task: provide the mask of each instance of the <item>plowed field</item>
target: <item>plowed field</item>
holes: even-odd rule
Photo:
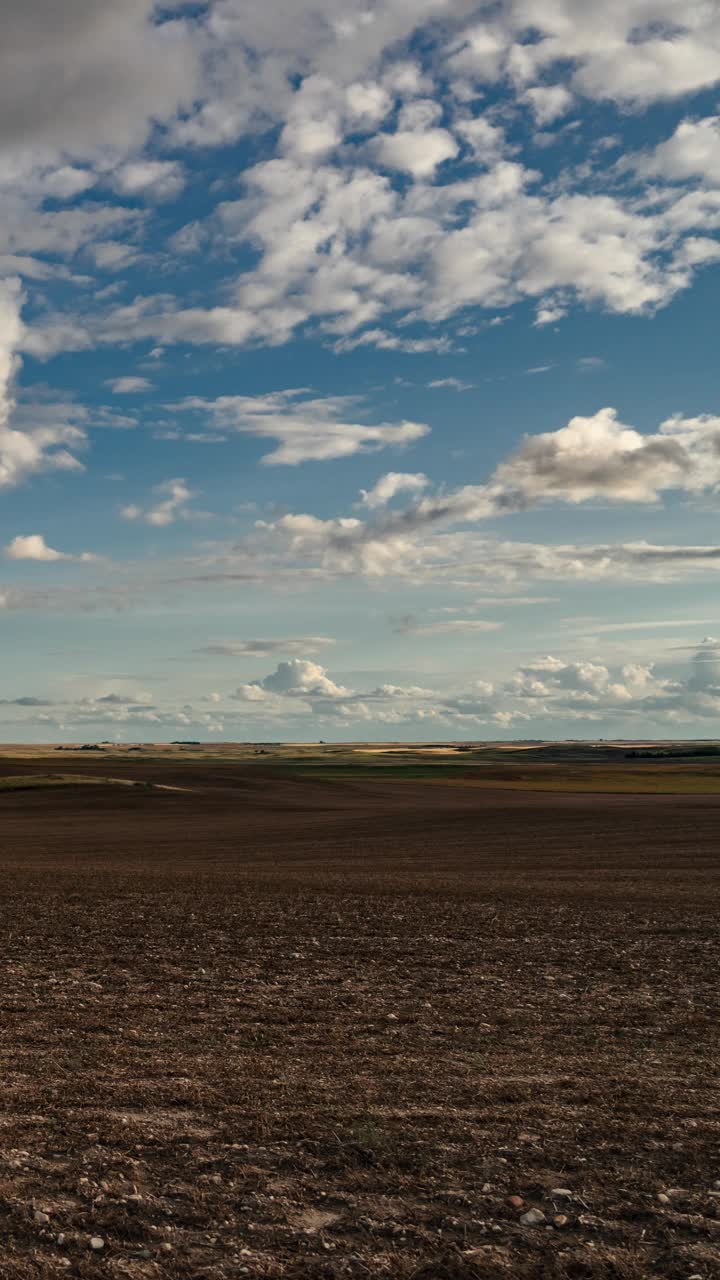
[[[217,1280],[239,1276],[604,1280],[720,1276],[720,1094],[718,1090],[718,956],[720,881],[720,795],[591,794],[498,789],[373,777],[311,778],[253,763],[62,760],[0,762],[4,778],[60,772],[95,777],[95,784],[0,791],[0,1275],[3,1280],[52,1280],[59,1276]]]

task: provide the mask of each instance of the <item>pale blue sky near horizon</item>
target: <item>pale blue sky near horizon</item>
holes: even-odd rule
[[[59,26],[50,0],[14,0],[0,19],[0,545],[0,615],[5,636],[0,738],[8,741],[143,740],[398,740],[720,736],[719,541],[720,413],[716,349],[720,211],[720,8],[689,0],[680,21],[669,0],[501,0],[495,7],[464,0],[265,0],[166,5],[69,0]]]

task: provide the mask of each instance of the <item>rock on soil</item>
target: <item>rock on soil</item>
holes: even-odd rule
[[[521,1216],[520,1221],[522,1225],[529,1226],[536,1226],[541,1225],[546,1222],[545,1214],[541,1210],[533,1208]]]

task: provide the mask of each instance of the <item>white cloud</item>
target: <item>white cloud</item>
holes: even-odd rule
[[[16,536],[5,549],[5,555],[9,560],[51,562],[63,560],[70,560],[74,557],[56,550],[46,544],[43,536],[38,534]],[[86,553],[81,558],[85,559],[90,558]]]
[[[23,335],[21,312],[23,296],[19,281],[15,279],[0,280],[0,489],[18,485],[35,472],[52,469],[63,470],[80,470],[82,465],[66,446],[81,446],[85,440],[85,434],[79,427],[67,424],[57,426],[48,424],[21,431],[11,425],[15,405],[13,386],[20,362],[16,353]]]
[[[222,238],[250,242],[260,250],[258,265],[239,280],[233,306],[189,310],[165,309],[133,316],[128,332],[169,341],[282,344],[312,319],[321,320],[327,333],[337,335],[336,351],[350,351],[361,345],[415,352],[452,349],[451,336],[411,337],[385,329],[376,322],[393,312],[437,326],[467,306],[496,310],[526,299],[537,301],[537,325],[554,323],[567,311],[570,301],[628,314],[649,312],[665,304],[690,282],[695,263],[681,250],[685,236],[712,225],[716,210],[682,204],[679,196],[664,207],[647,208],[621,195],[530,192],[539,175],[513,161],[501,160],[486,174],[399,192],[377,173],[322,164],[308,172],[286,158],[261,164],[244,176],[250,192],[244,199],[221,206]],[[123,336],[118,313],[104,327],[103,340],[114,341]]]
[[[535,28],[540,38],[532,44],[514,44],[508,55],[508,67],[519,82],[533,82],[549,69],[564,64],[570,67],[569,86],[577,92],[596,100],[611,99],[621,103],[645,104],[712,87],[720,78],[718,54],[720,50],[720,21],[716,7],[699,0],[688,0],[680,19],[674,0],[608,0],[601,9],[591,3],[578,4],[576,0],[517,0],[502,8],[517,35],[524,29]]]
[[[694,652],[687,675],[681,680],[659,674],[651,662],[632,662],[614,666],[597,659],[579,659],[545,656],[526,663],[500,684],[477,678],[462,680],[452,692],[418,686],[385,684],[366,691],[350,692],[335,684],[321,667],[299,661],[283,664],[263,681],[240,686],[232,698],[280,723],[285,716],[306,716],[343,724],[420,725],[424,723],[474,732],[482,725],[501,733],[516,724],[544,726],[546,733],[558,732],[552,727],[562,722],[587,726],[586,732],[602,733],[601,725],[632,731],[633,725],[692,723],[720,716],[720,660],[716,648],[704,642]]]
[[[527,89],[523,95],[523,99],[530,107],[539,126],[545,126],[568,112],[573,102],[573,95],[563,84],[553,86],[537,86]]]
[[[119,195],[129,197],[142,196],[161,201],[172,199],[179,195],[185,184],[185,176],[181,165],[175,161],[134,160],[123,163],[112,175],[113,186]]]
[[[555,323],[567,314],[567,307],[558,303],[551,303],[538,306],[534,323],[535,327],[543,327],[547,325]]]
[[[190,513],[187,505],[193,496],[193,492],[188,486],[185,480],[178,478],[163,482],[154,487],[153,491],[159,499],[154,506],[142,507],[133,504],[127,505],[120,510],[126,520],[141,520],[155,527],[165,527],[182,518],[188,518]]]
[[[497,467],[488,482],[434,494],[423,493],[426,486],[415,477],[407,484],[420,495],[405,510],[384,510],[386,503],[406,485],[393,472],[363,499],[375,519],[362,520],[350,515],[323,520],[308,513],[287,514],[272,522],[258,521],[255,528],[271,547],[281,547],[290,557],[337,574],[432,576],[445,564],[473,564],[473,573],[492,572],[511,581],[520,574],[541,577],[620,577],[640,572],[661,577],[679,572],[679,566],[709,567],[718,557],[717,547],[656,547],[643,543],[595,547],[536,547],[495,543],[466,533],[434,532],[452,526],[469,525],[551,501],[577,504],[593,500],[644,504],[658,501],[663,492],[675,490],[693,496],[715,491],[720,485],[720,419],[709,414],[687,419],[679,415],[662,423],[656,433],[644,434],[620,422],[614,409],[606,408],[591,417],[576,417],[559,430],[527,437],[515,452]]]
[[[389,333],[381,329],[371,329],[351,338],[339,340],[334,347],[336,353],[350,352],[364,346],[371,346],[381,350],[395,351],[413,355],[430,354],[445,354],[453,350],[454,343],[450,337],[426,338],[411,339]]]
[[[307,659],[293,658],[279,663],[275,671],[261,681],[240,685],[233,696],[237,700],[250,703],[294,699],[333,699],[351,696],[351,691],[335,683],[328,675],[324,667]]]
[[[404,473],[390,472],[381,477],[370,491],[361,490],[361,499],[363,504],[372,510],[384,507],[399,493],[421,493],[429,483],[428,477],[421,473]]]
[[[441,164],[456,157],[460,149],[457,141],[447,129],[438,126],[437,122],[442,113],[437,103],[428,99],[420,99],[406,105],[400,113],[397,130],[393,134],[381,133],[375,138],[374,147],[381,165],[410,174],[415,180],[432,179]]]
[[[323,667],[312,661],[295,658],[279,664],[275,672],[265,678],[262,682],[263,688],[270,692],[286,695],[308,695],[326,697],[338,697],[347,695],[349,691],[331,680]]]
[[[268,0],[260,16],[239,0],[217,0],[201,18],[188,8],[188,22],[161,21],[151,0],[130,0],[112,10],[88,0],[67,0],[60,26],[51,0],[11,1],[0,65],[0,112],[11,150],[0,178],[5,210],[0,255],[34,277],[68,268],[44,259],[54,253],[71,258],[81,248],[103,269],[121,270],[139,259],[145,212],[88,201],[73,209],[45,209],[47,194],[68,200],[101,181],[122,197],[174,198],[186,177],[182,163],[138,150],[151,119],[169,120],[173,146],[232,142],[250,130],[278,139],[276,154],[243,171],[241,198],[222,201],[211,218],[185,235],[187,252],[204,250],[213,235],[226,262],[230,246],[247,245],[255,264],[223,281],[220,305],[207,298],[188,306],[165,294],[89,317],[45,315],[26,335],[27,349],[38,355],[148,337],[170,342],[278,345],[315,323],[340,352],[365,344],[417,353],[452,348],[450,334],[419,336],[389,330],[390,318],[438,325],[466,307],[493,308],[535,301],[538,325],[554,323],[574,303],[622,313],[648,313],[668,303],[716,253],[712,238],[719,213],[712,194],[673,189],[659,203],[606,184],[593,159],[545,187],[504,135],[501,113],[481,101],[488,84],[501,85],[509,103],[524,102],[544,126],[585,97],[637,106],[706,88],[719,80],[720,18],[707,0],[688,0],[679,23],[672,0],[611,0],[601,8],[568,0],[502,0],[490,13],[468,0],[379,0],[359,13],[349,0],[296,0]],[[673,138],[635,162],[637,174],[684,183],[717,181],[717,117],[681,122]],[[425,71],[405,44],[417,31],[435,47]],[[59,147],[89,164],[51,154]]]
[[[465,382],[455,377],[449,377],[445,378],[435,379],[427,383],[428,389],[449,389],[461,392],[473,389],[474,384]]]
[[[304,723],[306,732],[315,734],[324,722],[337,728],[370,725],[404,727],[404,735],[431,730],[438,735],[497,737],[522,724],[524,736],[564,733],[562,726],[573,726],[573,736],[647,735],[655,724],[667,735],[674,726],[710,723],[720,715],[720,660],[717,643],[707,639],[692,649],[688,669],[671,678],[647,661],[611,665],[598,656],[591,659],[547,655],[524,663],[503,681],[490,681],[467,674],[451,690],[386,683],[360,692],[342,688],[318,664],[301,660],[281,664],[263,680],[242,685],[224,701],[240,704],[240,710],[216,710],[225,699],[215,692],[199,700],[216,706],[212,713],[196,713],[191,705],[156,705],[144,691],[133,697],[110,692],[59,704],[46,697],[24,696],[4,701],[27,712],[61,705],[63,710],[14,723],[71,723],[170,726],[197,725],[211,733],[222,733],[231,724],[237,734],[249,715],[281,734],[283,722]]]
[[[87,246],[87,252],[98,269],[112,271],[118,271],[132,265],[138,258],[137,252],[133,245],[117,240],[109,240],[105,241],[97,241]]]
[[[672,182],[677,182],[697,178],[711,185],[720,185],[720,116],[716,115],[697,120],[686,119],[680,122],[672,136],[649,151],[628,157],[623,161],[623,168],[631,167],[643,177],[657,177]]]
[[[20,281],[16,278],[0,281],[0,426],[4,427],[8,420],[13,404],[11,392],[13,379],[18,367],[16,352],[19,346],[23,331],[21,316],[22,294]]]
[[[677,489],[692,493],[714,490],[720,482],[720,418],[708,414],[693,418],[674,417],[661,424],[657,433],[646,435],[620,422],[614,409],[604,408],[591,417],[575,417],[561,430],[528,437],[514,455],[496,469],[490,488],[497,486],[511,502],[515,496],[519,504],[553,498],[577,504],[598,497],[617,501],[654,502],[664,490]]]
[[[147,378],[140,376],[121,376],[107,381],[106,385],[110,387],[114,394],[133,394],[143,392],[149,389],[152,384]]]
[[[208,414],[214,426],[277,441],[277,447],[260,459],[265,465],[295,465],[307,461],[323,461],[391,447],[402,448],[424,437],[431,429],[425,424],[410,422],[374,425],[348,420],[345,415],[358,406],[353,397],[311,398],[305,391],[291,390],[260,396],[224,396],[212,401],[197,397],[189,398],[172,408]]]
[[[87,169],[80,168],[72,165],[61,165],[57,167],[52,167],[44,171],[42,175],[42,181],[46,194],[60,200],[70,200],[92,188],[97,180],[96,175]]]

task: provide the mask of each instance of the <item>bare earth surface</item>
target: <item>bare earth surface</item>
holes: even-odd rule
[[[720,1099],[717,1076],[720,795],[559,794],[369,778],[294,778],[257,764],[60,759],[59,769],[187,788],[179,791],[106,784],[0,791],[0,1067],[0,1275],[3,1280],[53,1280],[55,1276],[214,1279],[235,1277],[386,1277],[568,1280],[709,1279],[720,1275]],[[1,776],[49,767],[2,760]]]

